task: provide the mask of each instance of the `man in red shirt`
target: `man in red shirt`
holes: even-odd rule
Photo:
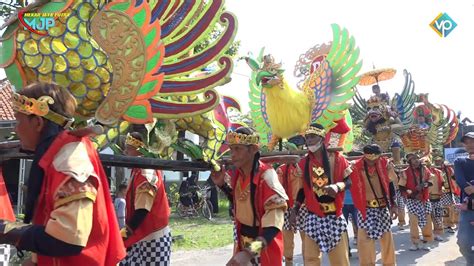
[[[170,265],[171,243],[172,240],[170,230],[168,226],[170,213],[170,209],[166,195],[162,174],[160,170],[133,168],[126,193],[126,227],[122,229],[122,234],[125,238],[125,246],[129,249],[126,259],[120,264],[125,265]],[[146,148],[141,134],[136,132],[127,135],[125,153],[129,156],[142,156],[139,150]]]
[[[297,174],[302,179],[303,187],[299,192],[290,218],[293,225],[296,225],[296,218],[299,212],[299,209],[304,202],[308,211],[306,216],[304,229],[305,233],[304,242],[304,251],[305,257],[304,265],[321,265],[322,253],[323,252],[328,254],[331,265],[349,265],[347,229],[347,224],[342,214],[344,191],[349,188],[351,183],[349,177],[352,170],[348,161],[338,152],[328,152],[323,141],[327,133],[322,126],[318,124],[311,124],[305,133],[306,145],[309,151],[308,153],[298,164]]]
[[[409,166],[406,170],[403,171],[399,181],[399,185],[401,193],[406,199],[409,216],[410,231],[412,243],[413,243],[409,250],[415,251],[421,249],[426,250],[430,250],[428,243],[433,241],[433,236],[431,214],[432,210],[429,200],[429,186],[431,186],[432,175],[429,169],[422,162],[420,156],[416,153],[410,153],[406,155]],[[423,241],[420,242],[419,231],[418,227],[422,229]]]
[[[16,220],[10,200],[8,192],[6,188],[3,176],[2,166],[0,162],[0,207],[1,205],[0,212],[0,219],[5,220],[10,222],[14,222]],[[10,245],[0,245],[0,266],[8,265],[10,256]]]
[[[231,159],[236,171],[226,171],[224,166],[220,172],[212,172],[211,177],[214,183],[225,192],[232,202],[236,227],[237,245],[233,256],[226,265],[246,265],[250,262],[254,265],[270,266],[277,265],[282,265],[283,253],[283,243],[281,230],[283,226],[288,197],[279,181],[276,171],[270,166],[259,160],[259,137],[251,128],[241,127],[227,134],[227,140],[231,153]],[[230,186],[226,181],[230,181]]]
[[[304,245],[304,223],[307,211],[305,207],[300,208],[300,211],[297,218],[296,227],[294,227],[290,224],[290,220],[291,208],[293,208],[295,202],[299,191],[302,187],[302,179],[296,174],[297,160],[295,162],[284,164],[277,169],[277,173],[279,177],[280,182],[283,186],[289,198],[287,202],[288,208],[289,208],[285,214],[285,221],[283,227],[284,252],[285,262],[286,265],[293,265],[294,238],[294,234],[298,231],[300,232],[300,236]],[[302,249],[304,253],[304,247]]]
[[[382,149],[376,143],[363,147],[364,157],[355,161],[352,166],[353,171],[351,175],[352,184],[351,191],[355,207],[358,209],[358,219],[359,223],[358,236],[358,246],[360,265],[375,265],[376,260],[375,247],[375,241],[380,240],[383,265],[395,265],[396,261],[394,243],[391,229],[392,219],[396,219],[398,210],[395,201],[395,189],[392,181],[397,179],[392,163],[387,158],[381,157]]]
[[[117,223],[105,173],[96,150],[84,131],[69,131],[76,106],[76,101],[66,89],[54,84],[36,83],[22,89],[19,93],[15,93],[12,100],[17,122],[16,129],[23,150],[31,151],[35,153],[30,172],[24,223],[0,222],[0,243],[7,243],[16,246],[18,250],[26,250],[34,253],[32,261],[40,266],[61,265],[79,265],[107,266],[116,265],[125,255],[125,251]]]
[[[439,169],[432,165],[431,164],[429,168],[434,177],[431,180],[433,185],[429,187],[429,193],[430,195],[429,200],[431,204],[432,210],[432,218],[433,226],[434,240],[439,241],[444,241],[444,238],[441,236],[444,234],[443,221],[443,207],[441,199],[444,193],[444,184],[445,180],[444,173]]]
[[[454,234],[455,233],[454,229],[458,223],[459,212],[454,205],[460,202],[460,189],[456,182],[454,174],[454,167],[445,163],[441,153],[434,156],[434,162],[436,167],[444,174],[444,190],[443,194],[441,198],[441,202],[444,209],[443,214],[443,223],[448,233]]]

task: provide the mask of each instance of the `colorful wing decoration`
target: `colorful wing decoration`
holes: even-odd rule
[[[228,82],[232,67],[232,60],[224,54],[232,43],[236,33],[236,20],[233,15],[224,11],[224,0],[156,1],[130,0],[117,2],[70,0],[71,1],[41,3],[26,9],[30,12],[65,13],[69,15],[59,17],[55,26],[48,29],[47,34],[41,35],[25,30],[18,20],[8,26],[2,37],[2,49],[0,59],[0,66],[4,68],[8,78],[17,90],[34,81],[55,82],[68,89],[78,101],[77,118],[84,119],[95,118],[103,124],[114,126],[122,120],[140,124],[152,122],[154,118],[180,118],[204,113],[214,108],[219,103],[219,96],[213,88]],[[218,67],[209,74],[198,77],[192,77],[192,73],[199,70],[213,63]],[[199,95],[200,101],[190,103],[182,102],[170,95]],[[207,47],[195,53],[193,49],[200,43],[208,39],[211,31],[215,37]]]
[[[357,88],[357,86],[354,87],[355,96],[353,99],[354,104],[352,109],[353,113],[354,119],[359,122],[364,120],[366,116],[367,110],[368,108],[366,100],[361,96]]]
[[[405,77],[405,81],[403,89],[400,96],[397,92],[394,96],[392,100],[392,109],[398,113],[399,118],[405,127],[409,127],[413,123],[414,119],[413,115],[415,108],[415,104],[417,97],[414,91],[415,87],[415,84],[412,78],[411,73],[404,69],[403,73]]]
[[[262,87],[258,85],[257,80],[257,76],[258,72],[252,71],[250,80],[249,81],[249,85],[250,89],[248,94],[249,100],[250,113],[255,126],[255,130],[257,131],[260,136],[260,140],[262,144],[267,144],[271,138],[271,128],[266,111],[266,100],[265,95],[262,90]],[[259,65],[256,67],[262,67],[263,63],[264,48],[262,48],[254,63]]]
[[[333,40],[330,51],[325,58],[320,59],[321,64],[317,66],[313,73],[306,82],[303,89],[306,93],[313,92],[313,96],[311,120],[322,125],[329,130],[336,126],[335,122],[343,118],[345,114],[344,111],[349,108],[348,102],[354,95],[353,87],[358,83],[359,79],[357,75],[362,66],[362,61],[358,61],[360,51],[356,46],[354,37],[349,35],[347,29],[342,29],[336,24],[332,24],[333,34]]]

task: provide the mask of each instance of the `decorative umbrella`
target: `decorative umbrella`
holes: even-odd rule
[[[382,81],[391,79],[395,76],[396,72],[396,70],[392,68],[384,68],[382,69],[375,69],[371,71],[365,73],[360,76],[359,85],[367,86],[370,85],[374,84],[378,84],[379,81]]]

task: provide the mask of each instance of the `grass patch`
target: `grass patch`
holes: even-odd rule
[[[172,230],[172,234],[175,239],[172,246],[172,251],[180,250],[209,249],[222,247],[233,243],[233,225],[228,213],[228,200],[221,200],[219,203],[219,213],[215,215],[212,221],[210,221],[202,217],[196,218],[181,218],[173,214],[169,224]]]

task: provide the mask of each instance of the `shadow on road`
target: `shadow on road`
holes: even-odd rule
[[[461,256],[455,259],[456,260],[446,261],[444,264],[444,265],[449,266],[455,266],[462,265],[466,265],[466,263],[465,259]]]

